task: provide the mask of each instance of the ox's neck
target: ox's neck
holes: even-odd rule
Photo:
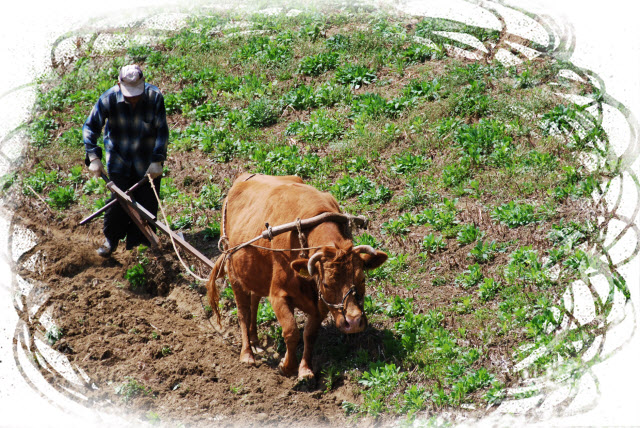
[[[352,240],[344,237],[342,231],[342,227],[333,222],[326,222],[320,224],[308,232],[308,245],[311,247],[336,245],[337,248],[344,248],[353,242]]]

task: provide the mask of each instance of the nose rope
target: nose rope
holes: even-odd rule
[[[321,300],[329,307],[335,309],[339,309],[346,320],[345,307],[345,302],[349,295],[353,293],[357,293],[355,285],[352,286],[343,297],[341,303],[337,304],[329,303],[324,297],[320,289],[320,281],[318,278],[318,293]]]

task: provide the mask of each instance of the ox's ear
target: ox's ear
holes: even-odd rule
[[[311,278],[311,275],[309,274],[308,267],[308,259],[297,259],[290,263],[291,268],[293,269],[296,274],[304,278]]]
[[[361,248],[366,246],[361,246],[354,249],[359,255],[359,257],[363,260],[364,264],[364,268],[368,270],[374,269],[380,266],[388,259],[388,255],[384,252],[372,249],[371,247],[365,248]]]

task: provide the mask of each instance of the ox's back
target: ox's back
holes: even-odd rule
[[[327,212],[339,212],[339,206],[334,197],[328,193],[319,191],[311,186],[304,184],[298,176],[271,176],[242,174],[237,178],[229,192],[226,201],[226,230],[230,245],[234,246],[255,237],[263,231],[265,222],[269,222],[270,226],[276,226],[294,221],[298,218],[305,219]]]

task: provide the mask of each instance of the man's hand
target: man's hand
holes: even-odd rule
[[[89,155],[90,161],[89,170],[93,176],[97,178],[101,177],[101,175],[106,175],[106,172],[103,165],[101,161],[98,157],[94,155],[93,156]]]
[[[162,175],[163,171],[162,163],[158,162],[152,162],[149,166],[146,172],[146,174],[150,175],[152,179],[154,179]]]

